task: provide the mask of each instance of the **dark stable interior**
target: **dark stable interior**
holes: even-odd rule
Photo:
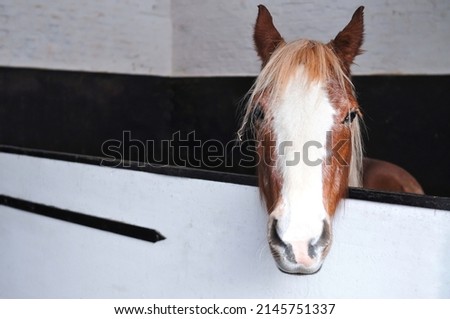
[[[12,68],[2,68],[0,74],[0,144],[32,149],[152,163],[162,165],[183,166],[225,172],[254,175],[255,169],[252,163],[252,143],[243,143],[240,147],[236,140],[236,134],[246,94],[254,81],[254,77],[170,78],[163,77],[109,74]],[[448,121],[450,117],[450,75],[440,76],[355,76],[353,80],[364,115],[365,129],[365,151],[367,156],[386,160],[402,166],[416,177],[428,195],[450,197],[450,178],[449,151],[450,132]]]

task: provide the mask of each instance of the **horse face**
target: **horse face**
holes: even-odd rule
[[[271,15],[264,6],[260,5],[254,36],[257,51],[262,60],[263,68],[256,82],[246,116],[256,109],[264,114],[264,119],[256,125],[260,163],[258,167],[259,185],[269,214],[268,231],[268,240],[271,251],[280,270],[289,273],[310,274],[319,270],[329,250],[332,239],[331,219],[341,198],[345,195],[349,182],[355,186],[359,185],[359,162],[360,154],[357,118],[359,107],[353,93],[349,70],[355,56],[359,54],[363,36],[363,7],[359,8],[348,25],[328,44],[305,40],[286,43],[273,24]]]

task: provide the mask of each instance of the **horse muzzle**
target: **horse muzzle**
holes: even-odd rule
[[[323,221],[323,229],[321,235],[317,238],[312,238],[308,240],[301,240],[289,242],[286,242],[281,239],[277,231],[277,219],[274,218],[269,220],[268,239],[270,249],[279,269],[283,272],[290,274],[313,274],[319,271],[328,252],[331,244],[331,228],[328,221]]]

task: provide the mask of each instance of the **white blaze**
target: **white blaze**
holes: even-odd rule
[[[277,143],[278,160],[277,165],[283,177],[284,182],[281,189],[282,203],[273,216],[278,219],[277,232],[284,242],[308,241],[321,235],[323,226],[323,220],[328,218],[323,203],[322,162],[326,154],[326,133],[332,129],[333,119],[335,112],[329,100],[326,88],[324,83],[317,82],[307,85],[308,81],[305,74],[304,67],[300,66],[294,77],[290,81],[281,97],[274,113],[273,125]],[[315,161],[315,165],[310,164]]]

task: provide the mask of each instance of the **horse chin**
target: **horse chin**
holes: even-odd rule
[[[306,266],[295,262],[291,260],[290,256],[289,256],[283,252],[277,251],[276,253],[271,246],[272,253],[275,260],[277,266],[280,271],[287,274],[296,275],[310,275],[315,274],[320,271],[324,260],[317,260],[314,264]]]
[[[321,264],[317,267],[313,269],[299,268],[292,268],[288,270],[285,269],[287,268],[283,268],[279,265],[281,264],[277,264],[278,269],[282,272],[286,274],[292,275],[303,276],[307,275],[311,275],[315,274],[319,272],[322,266],[322,263],[319,263]]]

